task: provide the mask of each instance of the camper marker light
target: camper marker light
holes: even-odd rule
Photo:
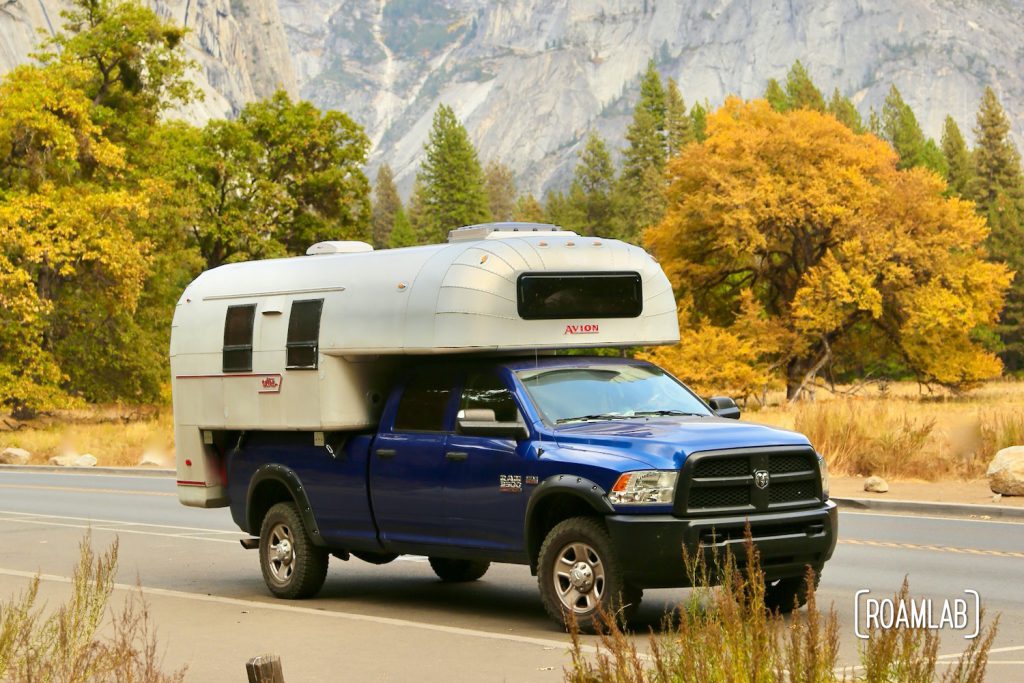
[[[673,496],[678,476],[678,471],[672,470],[651,470],[629,472],[621,475],[607,495],[613,504],[664,504],[673,502]]]

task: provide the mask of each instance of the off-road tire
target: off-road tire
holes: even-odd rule
[[[430,557],[429,564],[436,575],[444,582],[453,583],[470,582],[480,579],[488,570],[491,562],[459,559],[453,559]]]
[[[330,556],[326,550],[313,545],[297,507],[292,503],[278,503],[271,507],[264,518],[261,528],[259,550],[260,565],[266,585],[275,597],[287,599],[297,599],[313,597],[324,585]],[[281,542],[287,536],[291,552],[279,553]]]
[[[808,590],[806,575],[788,577],[771,581],[766,581],[764,597],[765,606],[768,611],[785,614],[804,606],[807,602]],[[816,591],[820,582],[821,567],[815,567],[813,584]]]
[[[540,548],[538,559],[538,583],[543,605],[549,616],[568,630],[570,622],[569,608],[563,601],[563,595],[570,603],[576,595],[573,615],[577,626],[581,632],[593,633],[602,613],[625,624],[634,615],[642,597],[642,591],[625,583],[622,568],[614,551],[609,534],[599,519],[588,517],[575,517],[560,522],[549,531]],[[563,575],[570,572],[579,562],[590,568],[593,584],[583,591],[577,590],[573,593],[572,577]],[[560,568],[558,577],[555,572],[557,564]]]

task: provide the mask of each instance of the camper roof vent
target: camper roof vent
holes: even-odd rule
[[[498,222],[481,224],[458,228],[450,231],[448,237],[449,243],[486,239],[493,234],[495,238],[518,236],[525,233],[534,234],[557,234],[567,236],[572,236],[576,234],[551,224],[519,222]]]
[[[323,241],[310,246],[307,250],[306,255],[313,255],[342,254],[351,253],[364,253],[373,251],[373,247],[369,244],[361,241]]]

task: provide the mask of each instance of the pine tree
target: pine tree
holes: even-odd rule
[[[861,116],[850,99],[841,95],[837,87],[835,88],[831,99],[828,105],[828,112],[834,115],[836,119],[855,132],[859,134],[864,132],[864,125]]]
[[[659,136],[663,136],[666,128],[666,114],[667,106],[665,90],[653,59],[650,59],[640,85],[640,95],[637,108],[647,111],[652,117]]]
[[[575,170],[574,186],[578,191],[570,190],[569,201],[578,207],[584,218],[584,233],[590,235],[607,234],[612,228],[613,215],[612,196],[614,181],[614,169],[610,154],[602,138],[593,131],[588,137],[586,146],[580,156],[580,160]]]
[[[906,104],[897,88],[893,85],[884,103],[881,116],[881,128],[883,136],[893,147],[899,156],[897,167],[903,169],[919,166],[924,166],[945,177],[945,162],[939,149],[934,141],[926,138],[910,106]]]
[[[785,91],[789,109],[809,109],[821,112],[826,110],[825,102],[821,92],[815,85],[801,62],[797,59],[791,68],[787,76]]]
[[[964,197],[972,180],[973,174],[972,159],[961,132],[955,121],[951,116],[947,115],[944,122],[941,144],[947,168],[946,177],[950,193],[958,196]]]
[[[775,111],[782,112],[788,111],[791,107],[786,93],[776,79],[772,78],[768,82],[764,95],[764,98]]]
[[[443,242],[449,231],[459,227],[489,221],[490,213],[484,177],[477,154],[465,128],[457,119],[453,110],[442,103],[435,112],[432,128],[425,146],[426,157],[417,175],[421,183],[422,211],[413,227],[430,242]]]
[[[978,205],[978,210],[987,217],[991,231],[988,242],[990,252],[994,260],[1005,262],[1016,274],[1007,297],[997,330],[1004,347],[1000,355],[1007,369],[1015,372],[1024,369],[1024,176],[1021,171],[1020,154],[1009,137],[1010,123],[994,91],[989,86],[985,91],[979,109],[975,128],[974,175],[968,191]]]
[[[388,236],[388,240],[386,243],[387,248],[395,248],[413,246],[417,245],[419,241],[405,210],[399,207],[394,216],[393,227]]]
[[[546,222],[574,232],[581,232],[585,223],[585,216],[582,210],[582,203],[581,190],[575,180],[570,187],[569,194],[566,195],[559,191],[549,191],[546,196],[544,210]]]
[[[695,140],[693,128],[693,121],[687,113],[686,106],[679,89],[678,85],[674,79],[669,78],[666,93],[666,149],[668,158],[674,157],[684,147]]]
[[[490,161],[484,172],[485,184],[491,216],[491,220],[502,222],[511,221],[517,194],[514,175],[509,167],[497,161]]]
[[[378,171],[374,188],[374,199],[372,207],[372,234],[373,246],[379,249],[389,244],[389,236],[394,226],[396,214],[404,209],[395,184],[393,173],[389,165],[384,162]]]
[[[531,192],[519,197],[516,202],[513,212],[513,220],[523,222],[542,223],[546,221],[544,209]]]
[[[690,116],[695,140],[698,142],[704,142],[708,136],[706,131],[708,111],[709,107],[696,102],[691,109]]]

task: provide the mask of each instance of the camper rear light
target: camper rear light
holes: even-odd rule
[[[607,496],[613,504],[622,505],[651,504],[666,504],[672,502],[678,475],[677,471],[656,470],[631,472],[621,475]]]

